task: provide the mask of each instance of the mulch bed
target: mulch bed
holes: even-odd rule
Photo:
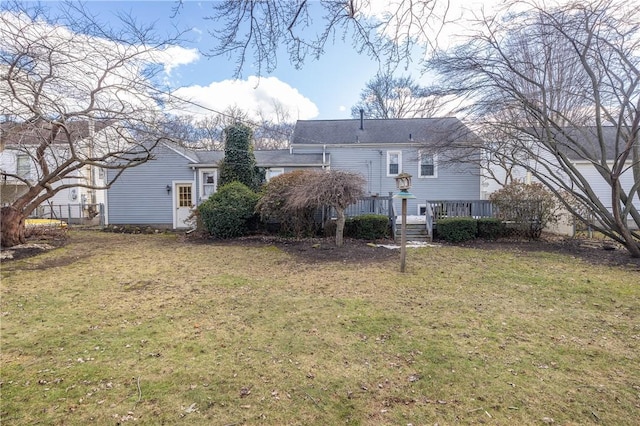
[[[298,239],[264,235],[251,236],[228,240],[217,240],[181,234],[183,242],[189,244],[202,244],[260,246],[271,245],[295,256],[297,260],[309,263],[327,262],[370,263],[391,259],[399,259],[399,250],[383,248],[377,245],[398,245],[391,240],[382,240],[370,242],[345,238],[343,247],[336,248],[334,238],[320,238]],[[483,250],[504,250],[514,252],[522,252],[541,251],[569,255],[597,265],[612,266],[622,266],[640,271],[640,259],[631,258],[625,248],[617,243],[581,238],[569,238],[550,235],[545,235],[539,240],[531,241],[523,239],[502,239],[493,241],[475,240],[457,244],[459,246]],[[41,235],[36,238],[29,240],[27,244],[0,250],[0,259],[4,262],[28,258],[37,254],[60,247],[67,243],[67,238],[56,235],[49,238]],[[434,245],[454,245],[437,240]]]

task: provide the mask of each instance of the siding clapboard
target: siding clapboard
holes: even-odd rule
[[[189,166],[189,160],[165,146],[159,145],[155,152],[155,158],[141,165],[125,170],[123,173],[107,192],[108,224],[137,224],[173,226],[173,204],[174,190],[168,193],[166,187],[172,185],[172,181],[194,181],[194,172]],[[110,178],[115,171],[108,171]]]
[[[454,164],[443,154],[439,154],[437,162],[437,177],[419,178],[418,147],[412,147],[380,144],[380,147],[362,146],[327,146],[326,151],[331,153],[331,170],[344,170],[362,174],[367,181],[366,192],[370,195],[386,195],[390,192],[397,193],[395,178],[387,175],[387,151],[402,151],[401,171],[412,175],[412,187],[410,191],[417,198],[408,201],[408,214],[413,215],[417,214],[419,205],[424,205],[427,200],[476,200],[480,198],[480,173],[479,166],[471,164]],[[322,147],[295,148],[296,153],[315,153],[322,152]],[[398,201],[396,207],[398,214],[400,205]]]

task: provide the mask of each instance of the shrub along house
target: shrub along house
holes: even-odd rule
[[[112,225],[139,225],[177,229],[182,229],[191,227],[187,220],[193,209],[217,190],[218,182],[218,164],[224,157],[224,151],[196,151],[171,143],[163,142],[155,149],[155,158],[139,166],[126,170],[107,192],[106,203],[106,223]],[[323,168],[329,166],[329,156],[318,154],[293,155],[290,150],[255,151],[257,166],[265,169],[267,179],[289,171],[308,168]]]
[[[411,192],[417,197],[409,203],[409,215],[425,215],[427,200],[478,200],[480,196],[480,170],[477,137],[455,118],[385,119],[360,119],[339,120],[302,120],[297,122],[288,150],[254,151],[258,166],[265,169],[267,179],[289,171],[303,169],[338,169],[362,174],[367,180],[366,192],[372,196],[387,196],[396,190],[395,178],[403,172],[413,175]],[[107,192],[107,223],[163,226],[178,229],[188,227],[185,221],[193,208],[217,190],[218,164],[225,154],[221,151],[197,151],[166,143],[158,148],[155,159],[137,167],[126,170]]]

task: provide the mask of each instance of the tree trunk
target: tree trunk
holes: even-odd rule
[[[625,245],[632,258],[640,258],[640,245],[634,237],[630,230],[626,221],[621,215],[620,200],[620,192],[621,190],[618,176],[613,176],[611,184],[612,190],[612,211],[614,218],[614,222],[621,236],[625,240]]]
[[[1,231],[1,240],[0,245],[3,247],[10,247],[25,243],[25,217],[22,212],[11,206],[2,207],[0,215]]]
[[[346,219],[345,218],[344,209],[336,208],[336,213],[337,217],[336,224],[336,247],[342,247],[344,242],[343,236],[345,223]]]

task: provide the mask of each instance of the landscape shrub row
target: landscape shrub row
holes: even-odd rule
[[[388,216],[384,215],[370,214],[363,215],[347,218],[345,223],[344,236],[348,238],[370,240],[383,239],[389,237],[391,233],[390,228],[390,222]],[[330,237],[335,236],[336,228],[335,221],[330,221],[325,226],[323,234],[326,237]]]
[[[241,236],[258,229],[260,220],[259,216],[256,212],[256,207],[260,200],[260,194],[255,193],[242,183],[235,181],[223,186],[208,199],[199,206],[195,215],[199,226],[211,235],[217,238],[233,238]],[[384,238],[390,235],[389,219],[386,215],[367,214],[359,216],[348,218],[345,224],[344,236],[350,238],[371,240]],[[265,221],[262,225],[262,231],[280,232],[289,236],[293,230],[308,236],[309,230],[313,228],[313,212],[300,211],[300,215],[304,216],[304,220],[294,221],[293,219],[279,220],[281,227],[274,228],[272,222]],[[324,231],[324,236],[335,236],[335,223],[328,222]],[[288,215],[284,214],[274,219],[280,219],[291,215],[290,211]]]
[[[449,218],[441,219],[436,222],[436,233],[437,238],[450,242],[461,242],[471,240],[476,238],[489,239],[496,239],[509,235],[509,230],[505,224],[499,219],[495,218],[483,218],[477,219],[466,217],[461,217],[457,218]]]
[[[371,240],[386,238],[390,232],[390,224],[388,216],[385,215],[369,214],[348,218],[345,224],[345,236],[352,238]]]

